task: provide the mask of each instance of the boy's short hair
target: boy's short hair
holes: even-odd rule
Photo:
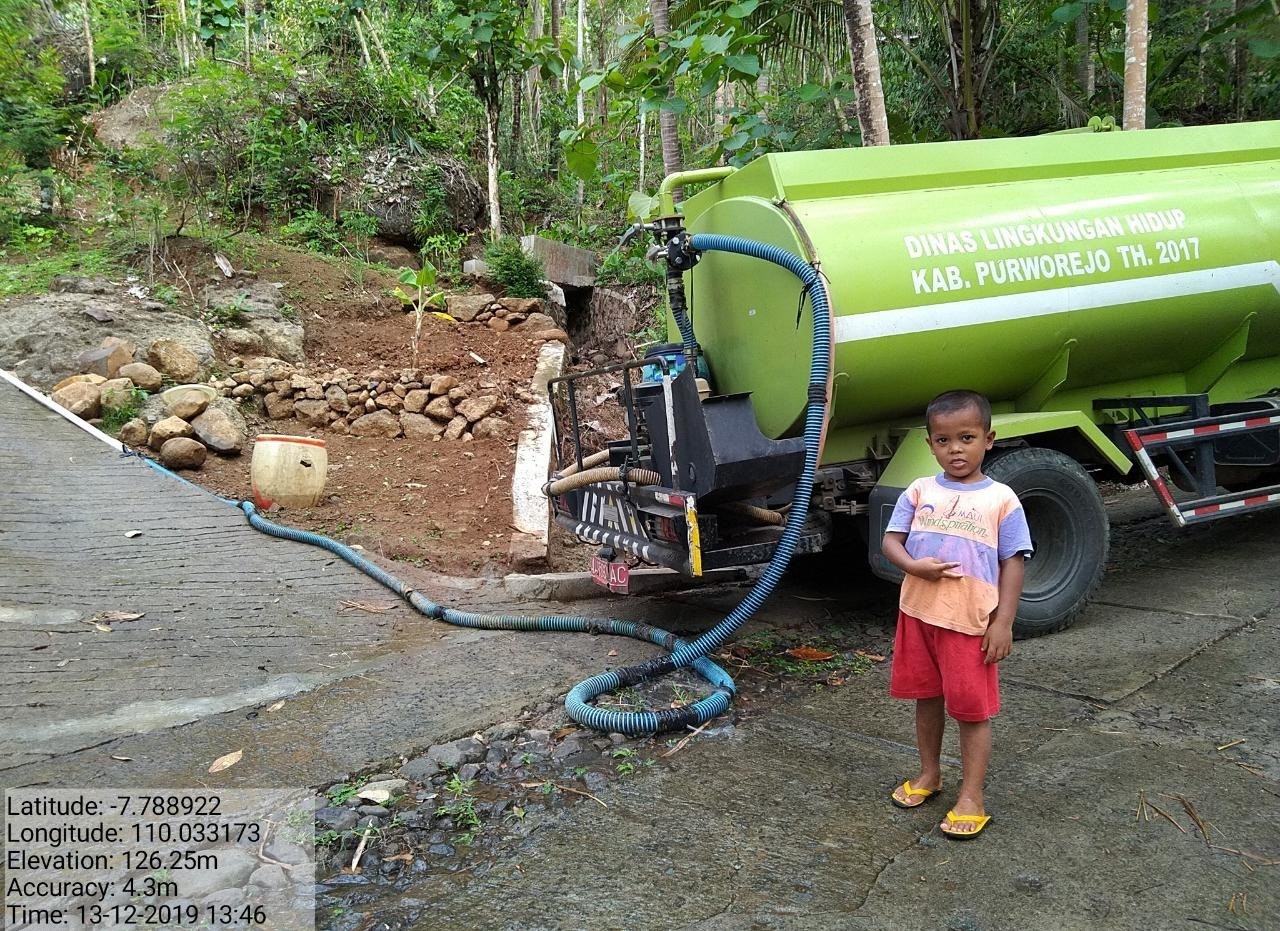
[[[990,431],[992,415],[990,403],[985,396],[974,391],[961,389],[944,392],[933,399],[926,408],[926,427],[931,433],[933,417],[937,415],[952,414],[972,408],[976,409],[984,425],[984,430]]]

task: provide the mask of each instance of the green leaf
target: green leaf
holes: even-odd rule
[[[416,284],[416,271],[410,268],[403,268],[398,277],[399,281],[406,284]]]
[[[605,79],[605,73],[595,73],[586,75],[579,83],[579,88],[584,92],[589,92],[599,86]]]
[[[758,56],[751,54],[745,55],[732,55],[725,58],[726,63],[733,71],[753,78],[759,76],[761,68]]]
[[[724,141],[723,148],[727,151],[732,152],[738,150],[748,141],[749,137],[748,132],[739,131]]]
[[[592,180],[596,174],[599,154],[599,144],[586,139],[580,139],[566,147],[565,154],[566,164],[572,174],[585,181]]]
[[[1051,17],[1057,23],[1065,24],[1074,22],[1085,11],[1085,3],[1081,1],[1077,2],[1068,3],[1056,9],[1052,12]]]
[[[1267,59],[1272,59],[1280,57],[1280,41],[1269,39],[1258,38],[1249,40],[1249,49],[1252,54],[1260,58]]]
[[[627,207],[628,216],[641,220],[647,219],[655,213],[659,204],[659,198],[655,196],[650,196],[642,192],[637,191],[630,194]]]
[[[721,54],[727,51],[731,40],[731,36],[727,34],[723,35],[712,34],[702,36],[701,46],[703,51],[708,54],[713,55]]]
[[[741,19],[745,18],[755,11],[759,4],[759,0],[742,0],[742,2],[736,3],[729,7],[726,13],[729,17],[736,19]]]
[[[486,44],[493,40],[494,30],[492,26],[484,25],[475,30],[474,37],[477,43]]]
[[[414,299],[407,294],[403,289],[398,287],[392,290],[393,295],[398,298],[404,303],[409,304],[414,303]]]
[[[797,92],[797,96],[802,102],[811,103],[824,98],[828,95],[827,89],[821,85],[812,83],[808,83],[801,86]]]

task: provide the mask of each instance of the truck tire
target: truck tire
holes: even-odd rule
[[[1015,490],[1025,511],[1036,553],[1027,561],[1023,592],[1014,627],[1015,638],[1029,638],[1057,631],[1071,625],[1101,581],[1109,550],[1109,524],[1098,486],[1078,463],[1062,453],[1047,449],[1030,447],[1010,450],[990,460],[984,467],[985,473]]]

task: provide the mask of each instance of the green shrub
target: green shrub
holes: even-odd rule
[[[175,194],[220,212],[250,218],[259,209],[280,218],[312,205],[319,174],[317,161],[327,141],[308,121],[296,114],[293,70],[279,60],[262,58],[251,75],[215,63],[201,62],[195,79],[175,90],[165,103],[170,118],[165,143],[173,170]]]
[[[421,240],[421,255],[424,261],[447,273],[453,273],[461,270],[462,250],[468,241],[468,234],[460,232],[440,232]]]
[[[485,261],[489,269],[489,277],[503,288],[505,295],[511,297],[546,298],[547,293],[543,280],[546,271],[540,261],[524,252],[518,240],[513,237],[503,237],[489,244],[485,252]]]
[[[337,224],[328,215],[315,210],[305,210],[297,215],[280,229],[280,234],[286,239],[296,242],[311,251],[326,254],[336,253],[341,242]]]
[[[138,415],[148,396],[147,392],[138,388],[134,388],[129,391],[126,399],[120,405],[107,407],[102,411],[103,431],[115,436],[123,426]]]
[[[598,283],[605,284],[613,283],[627,285],[660,284],[664,279],[663,269],[646,261],[642,254],[626,254],[616,249],[606,255],[598,269],[596,278]]]

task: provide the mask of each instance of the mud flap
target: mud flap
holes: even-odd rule
[[[867,549],[869,566],[875,575],[887,581],[899,583],[905,574],[882,555],[881,543],[897,501],[906,488],[878,485],[871,492],[869,500],[869,519]]]

